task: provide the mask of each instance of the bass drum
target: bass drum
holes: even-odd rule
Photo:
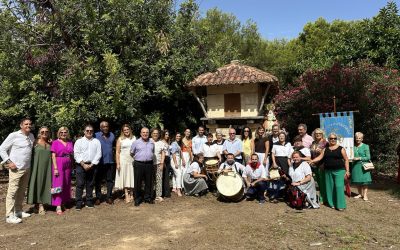
[[[230,201],[238,202],[239,201],[244,197],[245,192],[244,183],[242,177],[238,174],[234,172],[230,172],[226,173],[221,173],[218,178],[216,182],[216,186],[219,193],[226,199]]]

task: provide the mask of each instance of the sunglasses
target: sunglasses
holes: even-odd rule
[[[63,132],[60,132],[60,134],[67,134],[69,133],[65,131],[61,131]]]
[[[337,140],[337,138],[329,138],[329,140]]]
[[[84,132],[93,132],[93,130],[87,130]]]
[[[40,134],[50,133],[48,132],[50,131],[43,131],[45,130],[41,131],[40,130]]]
[[[229,135],[235,135],[237,133],[229,133]]]
[[[251,132],[248,130],[244,130],[244,132]]]

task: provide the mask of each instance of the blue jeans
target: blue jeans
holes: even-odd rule
[[[250,198],[255,198],[260,201],[263,200],[265,200],[264,193],[266,189],[267,191],[267,182],[263,181],[257,182],[255,186],[248,187],[246,194],[247,197]]]

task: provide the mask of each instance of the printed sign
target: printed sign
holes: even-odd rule
[[[319,113],[320,121],[320,128],[324,130],[327,137],[330,133],[334,133],[338,135],[338,141],[339,145],[345,148],[347,155],[349,159],[353,159],[354,155],[354,119],[353,112],[352,111],[348,112],[324,113]]]

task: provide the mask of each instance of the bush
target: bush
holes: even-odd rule
[[[365,143],[370,145],[373,161],[382,162],[381,166],[386,166],[381,170],[390,171],[395,169],[395,151],[400,133],[400,76],[398,70],[378,67],[365,62],[361,62],[352,67],[336,64],[326,70],[310,70],[306,72],[290,87],[279,94],[275,99],[277,115],[287,127],[288,131],[296,131],[298,123],[306,123],[310,127],[309,132],[319,126],[319,117],[313,114],[333,111],[333,96],[336,96],[337,111],[344,111],[359,110],[359,113],[355,113],[355,131],[362,131],[365,135]]]

